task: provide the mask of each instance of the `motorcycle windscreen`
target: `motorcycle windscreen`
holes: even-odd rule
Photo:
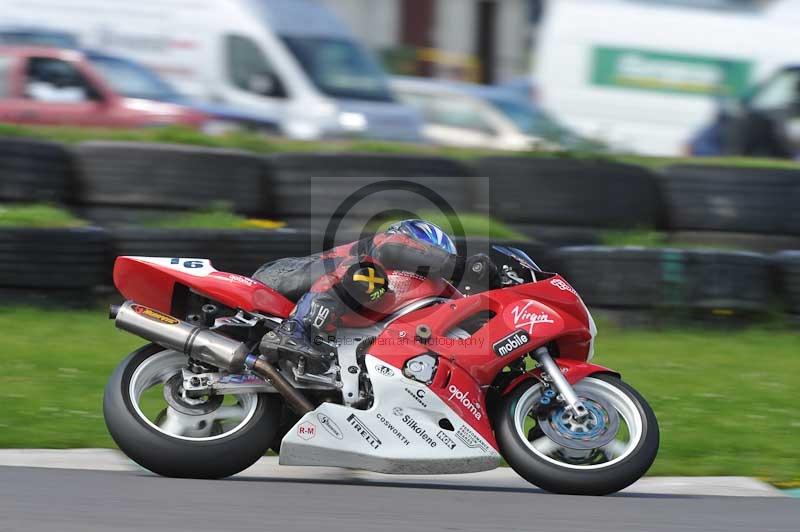
[[[542,272],[541,268],[523,251],[517,248],[508,246],[493,245],[492,248],[496,251],[509,257],[524,267],[534,272]]]

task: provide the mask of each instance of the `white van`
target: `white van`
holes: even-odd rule
[[[278,123],[287,136],[300,139],[334,138],[354,136],[409,141],[420,141],[421,119],[414,110],[395,101],[384,72],[374,59],[326,8],[312,0],[0,0],[0,25],[40,26],[70,32],[78,37],[82,46],[130,57],[157,71],[187,96],[203,101],[225,103]]]
[[[542,105],[568,125],[588,136],[603,138],[614,147],[655,155],[679,155],[696,129],[712,120],[718,97],[741,95],[747,88],[784,65],[800,63],[797,28],[800,21],[800,0],[548,0],[534,63]]]

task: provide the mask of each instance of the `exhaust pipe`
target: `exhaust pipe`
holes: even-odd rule
[[[270,382],[297,414],[301,416],[314,410],[314,405],[301,393],[270,363],[266,359],[250,354],[247,345],[204,328],[197,327],[179,319],[151,308],[127,300],[122,306],[111,306],[109,313],[110,319],[114,319],[116,327],[168,348],[181,352],[195,359],[234,373],[241,373],[246,367],[264,379]]]
[[[203,328],[198,327],[156,310],[127,300],[122,306],[110,308],[110,317],[115,320],[116,327],[168,348],[181,352],[199,361],[236,373],[242,372],[249,350],[245,344]]]

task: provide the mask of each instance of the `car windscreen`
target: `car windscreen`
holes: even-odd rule
[[[104,80],[112,86],[117,92],[127,97],[171,102],[180,100],[181,96],[175,89],[153,72],[133,62],[119,58],[103,56],[89,56],[90,62],[100,73]]]
[[[488,99],[492,105],[513,122],[522,133],[558,143],[566,148],[576,149],[597,150],[605,148],[600,144],[587,139],[566,128],[545,112],[532,106],[524,101],[508,97],[489,97]]]
[[[353,41],[341,38],[298,36],[283,36],[282,39],[317,88],[330,97],[390,102],[395,100],[389,89],[385,75],[374,59],[361,47]]]
[[[561,137],[569,132],[541,110],[535,109],[526,103],[509,98],[495,97],[497,98],[490,98],[490,102],[501,112],[514,123],[519,130],[526,134],[553,140],[557,140]]]

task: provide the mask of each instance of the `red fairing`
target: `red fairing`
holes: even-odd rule
[[[174,286],[178,283],[227,306],[251,312],[260,312],[283,318],[287,317],[294,307],[293,303],[271,288],[258,281],[244,276],[214,270],[207,261],[184,259],[171,259],[179,262],[175,265],[158,263],[171,260],[123,256],[116,259],[114,267],[114,284],[124,297],[166,313],[172,312],[172,299]],[[183,264],[203,264],[202,268],[184,268]]]
[[[440,365],[432,389],[489,442],[494,442],[491,427],[486,419],[485,390],[504,367],[538,347],[552,343],[556,346],[558,354],[557,362],[580,378],[594,372],[608,370],[591,364],[575,365],[586,362],[591,344],[590,319],[585,306],[570,285],[558,275],[542,281],[491,291],[413,312],[391,324],[371,347],[369,353],[393,366],[402,368],[409,358],[428,352],[439,354]],[[494,314],[486,324],[467,337],[462,330],[477,313],[489,311]],[[414,340],[416,330],[419,325],[427,325],[433,331],[430,340],[424,344]],[[515,347],[503,340],[522,330],[529,341]]]
[[[565,359],[558,359],[556,361],[567,381],[573,385],[584,378],[594,374],[603,373],[618,376],[620,374],[606,367],[581,361]],[[538,368],[514,379],[502,390],[501,395],[506,395],[513,391],[518,385],[525,381],[532,379],[540,379],[542,370]]]

